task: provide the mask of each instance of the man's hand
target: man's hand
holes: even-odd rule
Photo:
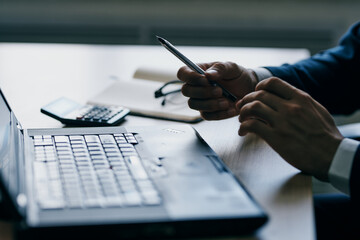
[[[236,105],[240,112],[239,119],[241,123],[239,131],[239,135],[243,136],[251,132],[256,134],[262,138],[290,164],[306,173],[314,176],[322,180],[328,181],[328,172],[335,153],[343,137],[336,127],[333,118],[326,109],[306,93],[277,78],[269,78],[259,83],[256,87],[255,92],[249,94],[239,101]]]
[[[184,82],[182,89],[183,95],[189,97],[188,103],[190,108],[200,111],[203,118],[209,120],[219,120],[235,116],[239,113],[235,106],[235,103],[222,96],[222,89],[211,85],[208,80],[218,82],[226,89],[240,99],[248,93],[254,91],[257,80],[255,74],[251,71],[244,68],[234,63],[228,62],[224,63],[218,62],[213,63],[199,64],[200,67],[206,72],[205,76],[202,75],[193,71],[187,66],[180,68],[177,74],[178,78]]]

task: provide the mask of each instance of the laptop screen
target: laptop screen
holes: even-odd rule
[[[18,190],[18,183],[16,165],[17,167],[17,162],[16,158],[17,154],[15,154],[16,147],[16,143],[13,142],[14,136],[14,131],[11,124],[12,120],[12,116],[10,108],[9,108],[1,90],[0,91],[0,96],[1,94],[0,101],[0,169],[1,183],[6,189],[12,197],[16,194]]]

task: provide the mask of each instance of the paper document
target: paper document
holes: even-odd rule
[[[189,108],[187,102],[188,98],[184,97],[180,92],[166,96],[165,105],[161,105],[164,99],[163,97],[155,99],[154,92],[162,86],[163,86],[165,79],[158,81],[139,79],[133,79],[128,81],[124,80],[119,80],[115,82],[102,92],[89,100],[88,103],[92,104],[107,105],[117,105],[129,108],[131,112],[131,114],[179,121],[190,122],[197,122],[201,120],[200,113]],[[173,84],[167,87],[166,91],[168,91],[181,88],[181,84]],[[139,75],[135,75],[137,77],[141,76],[144,78],[144,74],[149,76],[149,72],[144,71]]]

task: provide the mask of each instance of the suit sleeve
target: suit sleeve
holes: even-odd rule
[[[360,152],[360,146],[359,146],[356,151],[352,166],[350,178],[350,195],[352,200],[359,201],[360,195]]]
[[[360,87],[360,21],[352,26],[342,38],[338,46],[328,50],[318,53],[310,58],[291,65],[287,64],[277,67],[266,67],[273,75],[282,79],[288,82],[294,86],[307,92],[315,99],[323,105],[333,114],[349,114],[360,108],[360,99],[359,95]]]

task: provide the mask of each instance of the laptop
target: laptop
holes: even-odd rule
[[[17,238],[72,238],[76,237],[91,238],[155,238],[221,236],[234,236],[252,233],[267,221],[268,216],[250,195],[217,155],[191,126],[183,124],[167,126],[135,127],[113,127],[34,129],[22,129],[0,89],[0,178],[3,202],[17,217],[15,231]]]

